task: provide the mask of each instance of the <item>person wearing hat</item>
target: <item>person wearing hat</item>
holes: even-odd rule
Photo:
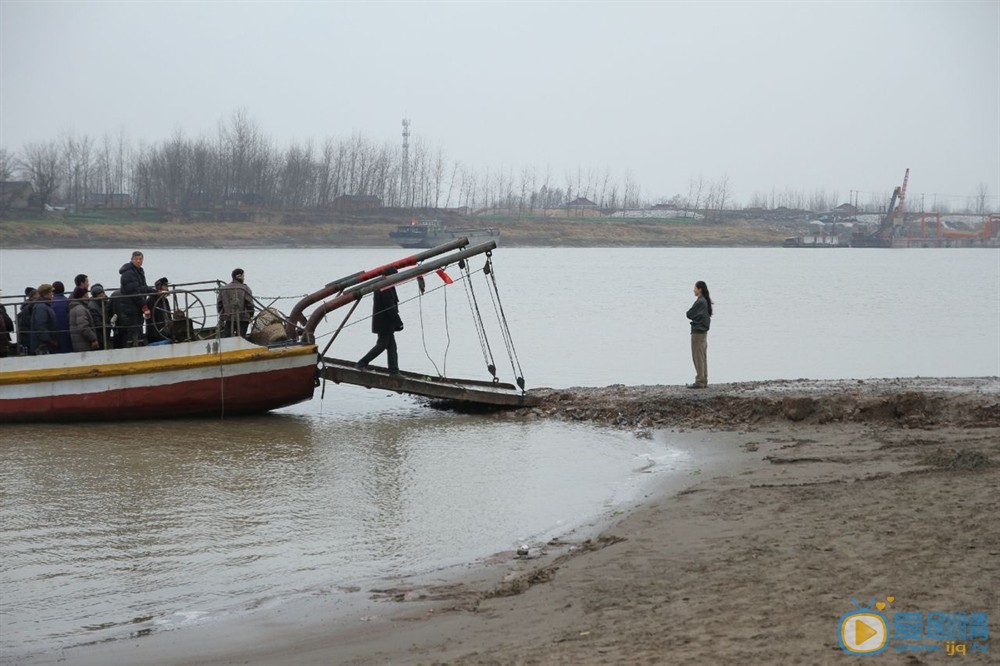
[[[90,310],[95,332],[97,336],[99,344],[99,349],[108,349],[110,340],[110,319],[111,315],[109,305],[108,296],[104,289],[102,284],[96,282],[90,289],[91,298],[87,301],[87,305]]]
[[[156,292],[148,297],[146,305],[151,314],[147,327],[147,339],[149,343],[166,342],[172,342],[171,331],[171,325],[172,321],[170,303],[168,294],[169,290],[169,281],[167,277],[160,277],[154,284]]]
[[[31,326],[29,340],[29,350],[32,355],[43,355],[51,353],[57,350],[59,343],[57,332],[56,316],[51,305],[54,292],[53,285],[46,283],[39,286],[37,290],[37,300],[32,307]]]
[[[232,281],[220,290],[217,302],[219,317],[220,336],[229,337],[238,335],[246,337],[249,324],[253,316],[255,308],[251,289],[244,282],[245,276],[244,269],[236,268],[231,273]]]

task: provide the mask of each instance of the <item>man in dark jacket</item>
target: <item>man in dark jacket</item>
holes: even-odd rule
[[[245,284],[245,274],[242,268],[237,268],[232,271],[232,281],[220,290],[217,303],[221,336],[226,337],[232,337],[238,335],[246,337],[249,324],[253,316],[255,308],[251,288]]]
[[[398,311],[398,297],[394,286],[374,292],[373,301],[372,332],[378,336],[376,344],[362,359],[358,361],[355,367],[362,370],[366,369],[369,363],[384,351],[388,351],[387,357],[389,374],[399,374],[397,347],[393,333],[403,330],[403,324]],[[395,268],[390,267],[383,272],[384,277],[398,272]]]
[[[56,318],[56,329],[58,341],[58,345],[57,349],[52,351],[60,353],[68,353],[73,350],[70,336],[69,325],[69,300],[65,293],[65,285],[60,281],[56,281],[52,283],[53,293],[50,304]]]
[[[123,346],[128,347],[136,346],[144,343],[143,334],[144,315],[143,310],[146,298],[149,294],[154,293],[154,289],[148,286],[142,266],[144,257],[142,252],[134,251],[130,262],[123,265],[119,271],[121,278],[120,282],[122,298],[118,304],[119,310],[119,318],[116,325],[116,332],[121,330],[124,334]]]
[[[32,354],[41,355],[52,353],[58,348],[58,344],[56,316],[50,304],[53,297],[53,286],[49,284],[43,284],[38,287],[38,298],[32,308],[31,330],[29,347]]]
[[[11,335],[14,331],[14,327],[13,322],[9,316],[4,305],[0,304],[0,357],[8,357],[11,345]]]
[[[102,285],[99,283],[93,285],[90,289],[91,298],[87,302],[88,308],[90,309],[95,329],[99,342],[99,349],[109,349],[111,340],[110,334],[111,330],[110,320],[111,316],[109,305],[108,297]]]
[[[38,293],[36,288],[30,287],[26,287],[24,292],[25,294],[25,300],[21,305],[16,316],[18,355],[26,355],[30,353],[30,340],[31,322],[33,306],[38,298]]]
[[[161,277],[154,283],[155,293],[147,298],[146,305],[151,315],[147,327],[147,339],[149,343],[172,341],[171,325],[172,321],[169,294],[169,280],[165,277]]]

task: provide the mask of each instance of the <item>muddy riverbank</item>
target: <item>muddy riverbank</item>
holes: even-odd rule
[[[621,513],[595,537],[533,545],[528,558],[506,552],[442,581],[399,580],[390,589],[364,590],[370,604],[346,614],[318,600],[307,608],[260,615],[236,626],[183,631],[76,649],[63,655],[66,663],[87,664],[384,664],[479,664],[842,663],[845,656],[838,639],[839,618],[855,608],[851,600],[879,599],[887,613],[988,613],[993,622],[1000,611],[1000,533],[995,520],[1000,504],[1000,378],[757,382],[715,386],[703,391],[657,385],[538,390],[539,407],[495,415],[505,419],[568,419],[633,430],[641,437],[685,438],[695,451],[711,452],[702,466]],[[917,663],[893,646],[880,657],[887,664]],[[969,663],[986,663],[970,646]]]

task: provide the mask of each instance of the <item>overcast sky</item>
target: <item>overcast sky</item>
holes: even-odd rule
[[[241,2],[71,2],[0,0],[0,147],[17,152],[27,142],[56,139],[67,133],[97,137],[123,130],[135,142],[160,142],[179,129],[191,138],[214,134],[218,123],[242,108],[278,144],[361,134],[378,142],[400,142],[401,118],[411,118],[413,135],[453,160],[478,168],[551,170],[556,185],[568,170],[608,170],[620,181],[628,172],[650,199],[686,192],[691,177],[727,178],[737,198],[746,202],[755,191],[827,189],[846,201],[850,191],[889,193],[909,166],[911,194],[970,196],[985,182],[992,196],[1000,195],[1000,2],[580,2],[427,3]]]

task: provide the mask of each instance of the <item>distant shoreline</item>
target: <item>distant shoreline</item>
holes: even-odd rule
[[[259,216],[241,221],[217,221],[174,219],[133,219],[122,211],[100,216],[28,216],[0,219],[0,247],[8,249],[144,247],[149,248],[220,248],[247,249],[267,247],[309,248],[356,248],[399,247],[388,238],[388,233],[414,216],[403,210],[392,214],[327,216],[321,219],[304,216]],[[456,216],[445,220],[449,227],[458,228],[496,227],[500,229],[500,247],[779,247],[785,238],[795,233],[794,224],[765,221],[728,221],[724,223],[671,219],[630,219],[598,217],[542,217],[506,218]]]

